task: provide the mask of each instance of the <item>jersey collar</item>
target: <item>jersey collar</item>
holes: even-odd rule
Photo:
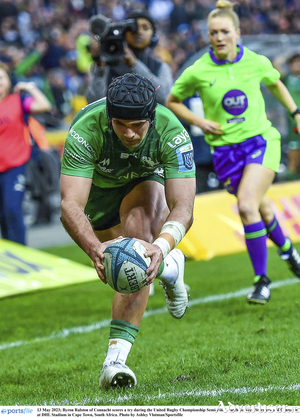
[[[239,44],[237,44],[237,46],[239,49],[237,55],[233,61],[231,62],[228,60],[219,60],[214,54],[212,46],[209,52],[211,58],[215,64],[220,65],[229,64],[227,63],[233,64],[239,61],[240,61],[243,56],[244,50],[243,46]]]

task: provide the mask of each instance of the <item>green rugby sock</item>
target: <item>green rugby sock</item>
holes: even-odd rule
[[[286,240],[284,245],[280,247],[280,250],[283,252],[289,252],[289,251],[291,248],[291,242],[288,240]]]
[[[118,320],[112,320],[110,326],[110,332],[109,339],[123,339],[133,344],[137,335],[139,328],[136,326],[130,323],[124,321]]]

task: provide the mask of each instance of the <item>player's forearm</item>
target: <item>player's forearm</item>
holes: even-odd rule
[[[62,201],[61,206],[61,220],[64,227],[73,240],[87,253],[88,257],[89,256],[93,259],[94,250],[100,243],[93,230],[91,225],[83,211],[76,203],[70,202]]]
[[[165,224],[169,222],[175,222],[179,226],[181,237],[183,239],[184,234],[189,230],[193,222],[193,215],[194,201],[196,189],[196,183],[195,178],[191,178],[187,179],[170,179],[166,180],[166,195],[167,201],[170,211],[168,218],[166,220]],[[174,237],[163,228],[159,237],[166,239],[170,245],[170,249],[174,248],[176,244]]]
[[[190,203],[186,201],[187,202],[182,202],[182,203],[175,206],[170,213],[166,221],[177,221],[181,223],[184,227],[186,232],[189,230],[193,222],[193,204],[191,201]]]
[[[191,226],[193,222],[193,211],[192,207],[187,206],[183,207],[180,205],[174,208],[166,220],[157,239],[153,243],[154,245],[158,245],[161,249],[164,259],[168,253],[178,245],[185,235]]]
[[[180,102],[174,101],[169,96],[167,100],[166,101],[166,107],[167,107],[179,118],[183,120],[189,124],[201,127],[200,125],[202,124],[203,119],[196,115],[190,110],[184,104]]]
[[[166,179],[165,184],[165,190],[167,203],[170,211],[167,221],[174,220],[180,221],[185,227],[187,231],[190,227],[192,223],[194,203],[196,191],[196,181],[195,176],[191,178],[180,178]]]

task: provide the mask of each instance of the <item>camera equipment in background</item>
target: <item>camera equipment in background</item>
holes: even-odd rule
[[[124,50],[125,32],[129,31],[135,34],[138,30],[138,25],[136,19],[128,19],[123,22],[112,23],[110,19],[103,15],[97,14],[90,19],[89,23],[91,32],[96,40],[100,42],[100,46],[99,55],[100,59],[110,65],[116,65],[124,55]]]

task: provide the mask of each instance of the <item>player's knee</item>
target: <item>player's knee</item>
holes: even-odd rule
[[[134,238],[143,240],[147,242],[151,243],[155,240],[155,236],[150,228],[146,228],[141,225],[140,227],[134,227],[131,229],[127,229],[126,236]]]
[[[239,214],[242,220],[248,223],[249,222],[251,222],[252,217],[253,217],[257,214],[258,210],[258,209],[254,203],[250,200],[246,198],[244,199],[242,199],[238,200],[238,208]]]
[[[129,212],[131,213],[121,217],[121,221],[122,227],[124,231],[124,236],[129,237],[141,239],[151,243],[157,238],[166,219],[169,213],[168,208],[161,207],[160,211],[154,208],[147,207],[147,210],[142,210],[139,208],[135,208]]]

